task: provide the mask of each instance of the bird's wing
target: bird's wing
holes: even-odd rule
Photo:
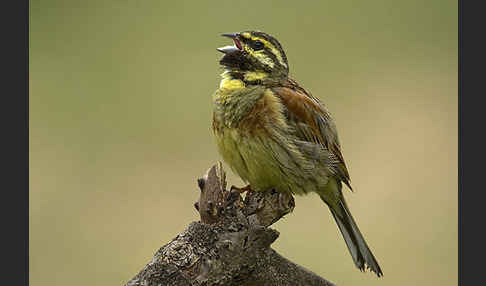
[[[338,178],[348,186],[352,191],[349,174],[345,164],[340,145],[335,124],[329,113],[323,104],[316,98],[302,88],[294,81],[290,79],[282,85],[277,87],[273,87],[272,90],[276,96],[278,96],[285,107],[284,112],[289,124],[295,128],[297,137],[301,140],[321,145],[331,153],[335,158],[336,163],[335,167]]]

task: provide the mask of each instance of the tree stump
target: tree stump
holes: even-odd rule
[[[221,163],[220,161],[206,172],[203,178],[197,180],[201,190],[200,199],[194,205],[200,214],[201,222],[192,222],[186,230],[178,235],[170,242],[158,250],[151,261],[132,279],[125,286],[145,286],[220,285],[249,286],[272,285],[287,286],[311,285],[328,286],[333,284],[304,268],[279,255],[269,246],[279,237],[279,232],[268,227],[293,210],[295,204],[293,196],[271,190],[264,192],[248,192],[244,200],[239,191],[226,190],[226,176]]]

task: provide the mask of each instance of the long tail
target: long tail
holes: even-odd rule
[[[353,218],[342,196],[339,200],[336,207],[332,206],[326,202],[326,201],[321,195],[321,198],[328,206],[341,232],[350,253],[356,266],[362,271],[364,271],[366,266],[379,277],[383,276],[382,271],[377,261],[369,248]]]

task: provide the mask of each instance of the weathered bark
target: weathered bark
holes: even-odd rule
[[[295,206],[293,196],[270,191],[264,193],[248,192],[243,201],[239,191],[227,191],[225,173],[220,162],[208,170],[205,176],[197,181],[201,191],[200,200],[194,204],[200,214],[201,222],[191,222],[188,228],[156,252],[153,259],[131,280],[125,285],[129,286],[142,285],[146,286],[167,285],[173,286],[192,285],[243,285],[247,286],[272,285],[334,285],[324,279],[279,255],[270,246],[279,236],[278,232],[268,227],[285,215],[291,212]]]

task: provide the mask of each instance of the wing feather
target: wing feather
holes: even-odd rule
[[[318,144],[327,149],[335,158],[336,163],[335,167],[338,178],[342,181],[352,190],[349,174],[345,164],[340,145],[335,124],[329,113],[323,104],[316,98],[302,88],[294,81],[290,79],[282,86],[272,88],[272,90],[280,99],[285,108],[284,112],[290,124],[292,124],[296,130],[296,135],[301,140],[313,143]]]

